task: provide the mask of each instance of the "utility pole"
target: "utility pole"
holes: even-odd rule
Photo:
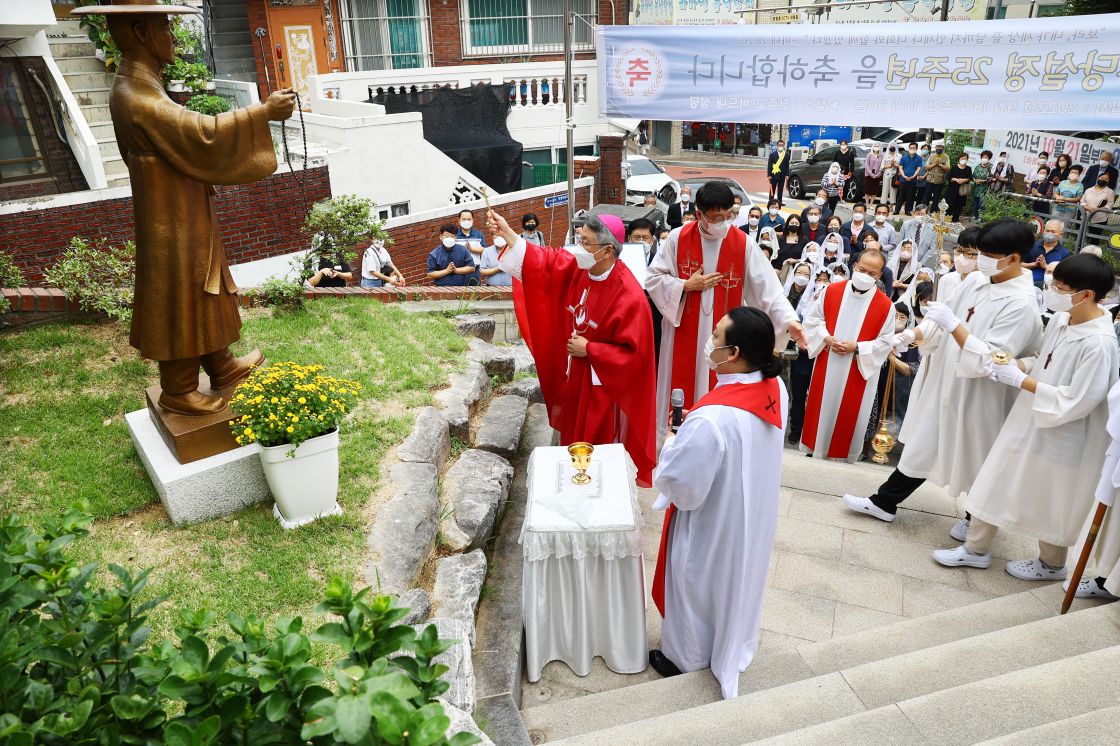
[[[949,0],[943,0],[940,9],[940,21],[944,22],[948,20],[949,4]]]
[[[565,22],[564,45],[564,88],[565,110],[566,152],[568,231],[574,233],[575,203],[574,180],[574,160],[573,156],[574,140],[573,97],[573,72],[572,47],[575,17],[570,6],[570,0],[564,0],[563,9]]]

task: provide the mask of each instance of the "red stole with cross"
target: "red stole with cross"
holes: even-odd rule
[[[858,353],[852,355],[846,383],[827,452],[829,458],[847,458],[855,431],[867,381],[858,371]],[[830,350],[826,347],[816,359],[807,402],[802,441],[809,450],[815,452],[817,448],[816,439]],[[866,311],[856,342],[875,340],[894,307],[889,298],[878,289],[872,289],[874,295]],[[831,284],[825,291],[824,306],[825,325],[829,335],[834,335],[838,324],[840,310],[849,281]]]
[[[702,397],[691,410],[689,415],[701,407],[711,405],[718,405],[734,407],[755,415],[773,427],[782,428],[782,413],[780,409],[780,389],[776,378],[765,378],[759,382],[730,384],[714,388]],[[651,594],[657,608],[664,618],[664,593],[668,547],[671,524],[676,512],[676,505],[670,504],[665,515],[658,558],[654,576]]]
[[[671,377],[671,388],[684,390],[684,407],[690,409],[695,397],[697,351],[704,349],[697,339],[703,292],[685,292],[682,316],[675,333]],[[721,243],[716,270],[724,276],[722,282],[713,289],[712,326],[732,309],[742,304],[746,257],[746,234],[733,227]],[[704,274],[703,254],[698,222],[694,221],[682,226],[677,243],[677,277],[686,280],[694,274]],[[709,382],[709,391],[715,386],[715,373],[711,372]]]

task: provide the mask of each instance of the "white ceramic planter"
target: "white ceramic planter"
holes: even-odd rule
[[[260,455],[263,470],[275,503],[274,514],[283,528],[290,529],[302,526],[324,516],[341,514],[342,510],[337,501],[339,469],[339,435],[337,430],[306,441],[297,448],[293,457],[287,457],[291,445],[262,447]]]
[[[169,92],[177,93],[186,92],[185,80],[170,80],[167,87]]]

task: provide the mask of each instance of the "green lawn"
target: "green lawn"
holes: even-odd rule
[[[181,528],[171,527],[131,442],[122,415],[143,406],[143,389],[156,380],[155,365],[141,360],[127,342],[127,329],[118,324],[59,324],[0,335],[0,511],[33,517],[60,512],[80,501],[96,519],[91,536],[76,546],[84,559],[112,561],[134,567],[154,567],[152,591],[173,597],[154,613],[157,637],[170,631],[177,609],[211,608],[221,616],[234,609],[264,616],[308,614],[317,602],[326,579],[337,574],[362,585],[361,568],[369,518],[365,509],[380,480],[379,464],[388,449],[406,437],[412,422],[411,408],[430,404],[432,391],[441,387],[466,344],[444,317],[406,313],[395,306],[349,300],[318,300],[298,314],[274,316],[267,310],[247,311],[238,354],[257,346],[271,360],[324,364],[332,375],[357,380],[364,386],[363,399],[342,430],[340,498],[345,514],[293,531],[283,531],[271,516],[271,502],[223,519]]]

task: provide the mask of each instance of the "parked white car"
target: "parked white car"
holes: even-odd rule
[[[660,168],[656,163],[646,156],[629,155],[623,163],[623,174],[626,184],[626,203],[642,205],[645,195],[655,194],[662,203],[671,204],[676,201],[680,185]]]
[[[916,142],[920,144],[925,142],[925,132],[917,129],[903,129],[885,128],[874,133],[868,137],[853,141],[849,144],[870,147],[877,143],[885,146],[894,145],[905,151],[909,143]],[[943,144],[944,132],[935,130],[932,134],[932,145]]]

